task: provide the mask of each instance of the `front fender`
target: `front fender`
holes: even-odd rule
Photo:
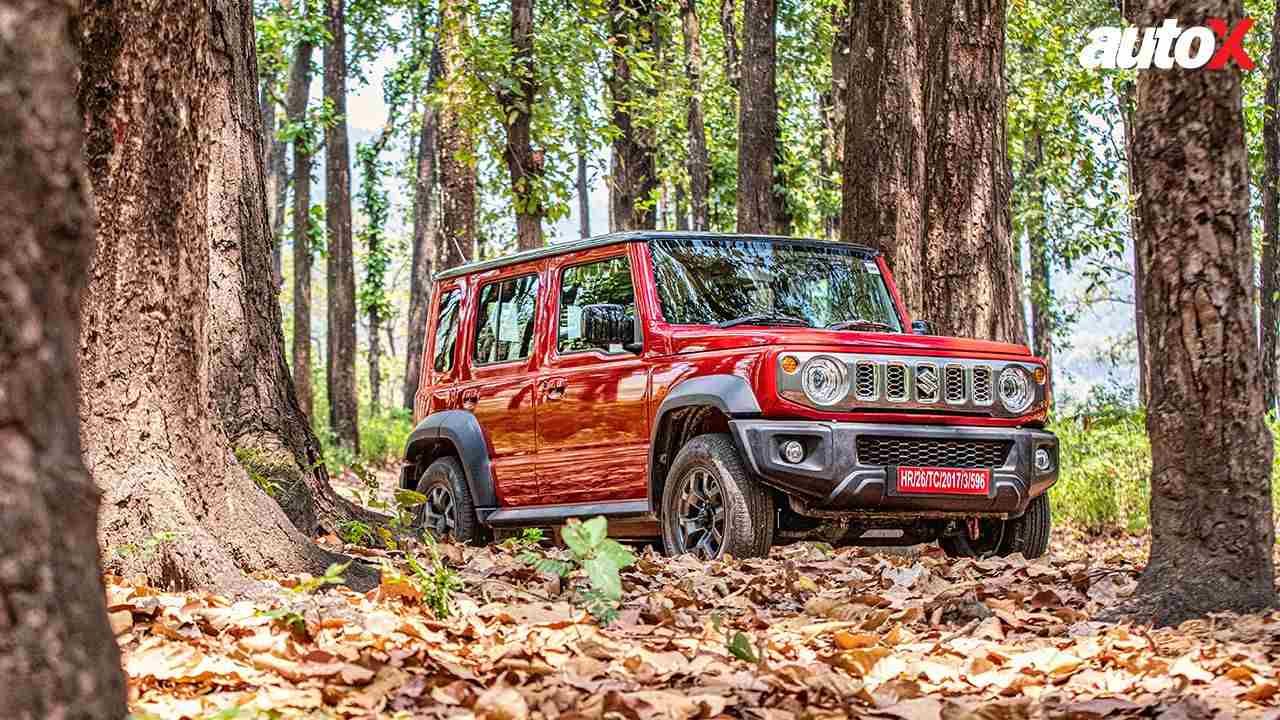
[[[651,507],[656,510],[661,500],[656,491],[663,481],[664,466],[659,463],[659,457],[663,447],[659,442],[666,416],[683,408],[702,406],[714,407],[730,418],[760,417],[762,410],[750,382],[741,376],[729,374],[714,374],[695,377],[679,383],[666,395],[654,416],[652,427],[649,454],[649,491]]]
[[[452,445],[463,468],[470,492],[477,508],[497,508],[496,494],[490,464],[488,446],[479,423],[473,414],[460,410],[447,410],[427,416],[414,429],[407,442],[404,457],[407,464],[416,464],[418,457],[440,455],[439,448],[445,444]],[[416,477],[411,480],[402,478],[402,485],[409,488],[408,482],[416,482]]]

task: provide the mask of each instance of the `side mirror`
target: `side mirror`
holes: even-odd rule
[[[635,327],[634,316],[627,313],[622,305],[600,303],[582,306],[582,337],[590,345],[607,351],[618,345],[631,352],[640,352],[641,346],[635,340]]]
[[[930,335],[934,333],[929,322],[924,320],[912,320],[911,325],[911,330],[913,334],[922,335]]]

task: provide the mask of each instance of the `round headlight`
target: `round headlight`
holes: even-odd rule
[[[810,401],[816,404],[825,406],[834,404],[843,398],[848,391],[846,375],[842,364],[829,357],[814,357],[804,364],[802,374],[802,386],[805,394]]]
[[[1005,409],[1012,414],[1019,414],[1027,410],[1034,401],[1035,394],[1032,387],[1031,379],[1023,369],[1017,366],[1008,366],[1002,370],[999,376],[998,389],[1001,402]]]

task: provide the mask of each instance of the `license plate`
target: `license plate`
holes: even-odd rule
[[[936,494],[985,495],[989,493],[991,470],[986,468],[976,469],[900,466],[898,470],[897,491],[904,494]]]

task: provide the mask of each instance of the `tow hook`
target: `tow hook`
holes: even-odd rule
[[[972,541],[974,540],[978,540],[980,535],[980,527],[978,518],[974,517],[966,518],[966,524],[968,539]]]

